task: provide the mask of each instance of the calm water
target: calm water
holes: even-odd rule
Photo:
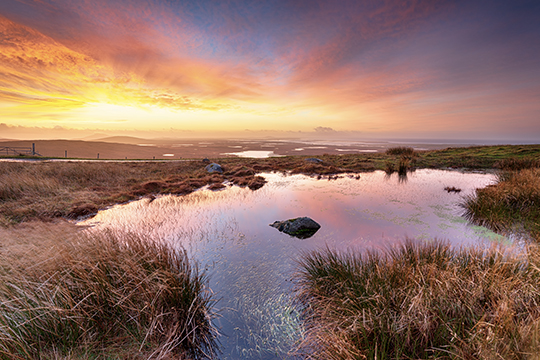
[[[423,239],[442,238],[457,246],[483,245],[508,240],[481,227],[468,225],[462,217],[458,204],[462,197],[472,193],[475,188],[484,187],[494,181],[494,175],[465,173],[435,170],[420,170],[409,175],[407,181],[399,181],[397,177],[388,177],[382,172],[361,174],[359,180],[347,175],[335,180],[318,180],[301,175],[262,174],[269,182],[257,192],[232,186],[217,192],[204,190],[185,196],[164,196],[151,201],[147,199],[105,210],[83,223],[142,233],[183,246],[210,276],[210,287],[220,300],[217,305],[220,317],[215,324],[221,329],[222,359],[276,359],[287,358],[287,353],[302,336],[302,327],[297,313],[291,303],[293,286],[291,280],[297,265],[296,261],[302,252],[328,247],[341,250],[355,249],[361,251],[392,246],[408,237]],[[308,215],[321,225],[321,229],[311,238],[302,240],[288,236],[269,226],[271,222]],[[459,194],[443,191],[446,186],[463,189]]]

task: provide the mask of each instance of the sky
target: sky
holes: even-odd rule
[[[540,1],[414,0],[214,0],[185,1],[179,0],[1,0],[0,5],[0,139],[31,134],[36,137],[54,133],[66,138],[86,133],[126,134],[146,136],[179,136],[193,134],[215,134],[246,136],[291,134],[346,135],[363,138],[499,139],[509,141],[538,141],[540,137]]]

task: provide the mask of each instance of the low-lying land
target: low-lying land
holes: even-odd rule
[[[499,230],[523,230],[540,240],[539,219],[540,145],[460,148],[419,152],[403,147],[384,153],[318,156],[319,161],[300,156],[259,159],[233,158],[212,159],[224,168],[223,174],[206,172],[204,161],[90,162],[0,162],[0,358],[10,359],[33,358],[140,358],[211,357],[216,348],[215,333],[210,324],[212,300],[205,291],[205,276],[191,267],[184,253],[130,234],[76,234],[75,227],[56,219],[70,219],[90,215],[108,206],[147,196],[162,194],[186,194],[205,186],[215,190],[231,184],[257,190],[266,182],[257,173],[271,171],[305,174],[322,178],[332,178],[343,173],[358,173],[376,170],[397,171],[401,177],[418,168],[499,169],[499,182],[479,191],[463,204],[471,221]],[[457,251],[440,242],[425,244],[409,243],[389,254],[365,256],[327,252],[312,253],[303,258],[299,273],[299,294],[307,324],[307,337],[299,351],[308,351],[312,357],[322,359],[393,358],[531,358],[540,353],[540,250],[531,244],[526,259],[472,249]]]
[[[295,156],[258,159],[236,158],[211,159],[224,167],[224,174],[209,174],[205,169],[206,163],[200,160],[188,161],[106,162],[0,162],[0,226],[37,219],[74,218],[95,213],[98,209],[146,196],[161,194],[187,194],[206,185],[218,190],[226,182],[256,190],[264,185],[264,179],[255,174],[266,171],[278,171],[320,176],[330,176],[342,173],[356,173],[377,170],[395,169],[402,175],[409,171],[420,168],[490,169],[496,167],[499,162],[507,158],[526,159],[540,159],[540,145],[525,145],[521,146],[490,146],[467,148],[451,148],[443,150],[417,152],[413,151],[350,155],[319,155],[320,163],[307,161],[307,157]]]

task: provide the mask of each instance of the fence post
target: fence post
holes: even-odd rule
[[[67,150],[65,150],[65,158],[67,158]]]
[[[32,156],[35,156],[35,143],[32,143]]]

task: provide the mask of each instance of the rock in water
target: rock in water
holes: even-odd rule
[[[292,236],[303,239],[309,238],[315,234],[321,226],[316,222],[312,219],[308,217],[301,217],[282,221],[276,221],[269,226],[274,227],[280,231]]]
[[[223,169],[222,168],[219,164],[213,163],[212,163],[208,165],[204,168],[210,173],[216,172],[220,173],[223,173]]]

